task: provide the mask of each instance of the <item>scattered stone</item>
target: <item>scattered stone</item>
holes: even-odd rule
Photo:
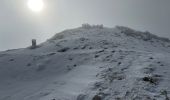
[[[103,50],[101,50],[96,53],[101,53],[105,51]]]
[[[118,62],[118,65],[122,64],[120,63],[122,62]]]
[[[66,47],[64,48],[63,48],[57,51],[60,52],[65,52],[69,50],[71,48]]]
[[[164,66],[164,64],[159,65],[162,66]]]
[[[97,88],[101,87],[102,83],[100,82],[96,82],[94,85],[95,88]]]
[[[69,58],[69,60],[73,60],[73,58]]]
[[[95,55],[95,58],[98,58],[99,56],[100,55]]]
[[[159,64],[162,63],[158,61],[157,63]]]
[[[162,77],[162,75],[158,75],[157,74],[153,75],[153,77],[157,77],[158,78]]]
[[[148,58],[151,59],[155,59],[152,57]]]
[[[116,72],[112,73],[112,74],[108,76],[108,78],[110,81],[111,84],[114,80],[122,80],[126,78],[126,76],[119,72]]]
[[[78,65],[74,64],[73,66],[76,67]]]
[[[106,58],[108,58],[112,56],[113,55],[110,55],[106,56]]]
[[[161,94],[165,96],[165,100],[170,100],[170,97],[169,99],[168,94],[166,90],[162,90],[164,91],[161,91]]]
[[[77,66],[75,63],[73,66],[69,66],[68,64],[67,69],[68,71],[69,69],[69,71],[73,69],[74,67],[78,67]]]
[[[28,63],[27,66],[31,66],[31,63]]]
[[[77,48],[79,47],[76,47],[72,49],[76,50],[79,49]]]
[[[81,40],[80,41],[84,42],[85,40],[89,40],[83,37],[79,39]]]
[[[110,52],[115,53],[115,50],[112,50],[114,51],[112,51]]]
[[[125,78],[123,77],[118,77],[117,80],[123,80]]]
[[[86,45],[81,48],[82,49],[86,49],[87,45]]]
[[[53,53],[50,53],[46,56],[51,56],[56,54],[54,51]]]
[[[14,61],[14,59],[10,59],[9,61]]]
[[[78,95],[76,100],[85,100],[86,95],[82,94]]]
[[[89,47],[89,49],[94,49],[91,47]]]
[[[115,100],[122,100],[121,97],[116,97]]]
[[[113,68],[108,68],[108,71],[111,71],[109,72],[113,71]]]
[[[95,95],[92,100],[102,100],[102,98],[100,97],[101,96]]]
[[[155,85],[158,83],[158,79],[150,76],[147,76],[142,79],[142,80],[146,82],[148,82],[152,84],[156,84]]]

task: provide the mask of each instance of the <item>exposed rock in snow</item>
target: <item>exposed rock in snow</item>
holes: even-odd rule
[[[56,35],[47,41],[41,44],[35,49],[28,49],[30,48],[11,50],[0,52],[0,100],[169,100],[170,94],[170,56],[170,40],[168,39],[159,37],[148,32],[140,32],[126,27],[118,26],[114,28],[106,28],[101,25],[94,25],[84,24],[80,27],[75,29],[66,30]]]

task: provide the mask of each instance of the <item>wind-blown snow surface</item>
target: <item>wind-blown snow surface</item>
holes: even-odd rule
[[[124,27],[108,28],[104,28],[100,26],[92,27],[82,27],[70,30],[63,31],[40,45],[35,49],[25,48],[23,49],[11,50],[0,52],[0,100],[91,100],[96,95],[100,96],[104,100],[169,100],[170,92],[170,47],[170,43],[168,39],[158,37],[147,32],[140,32]]]

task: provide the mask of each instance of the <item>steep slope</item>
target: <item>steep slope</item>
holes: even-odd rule
[[[167,39],[158,37],[148,32],[141,32],[125,27],[118,26],[114,28],[103,28],[103,25],[91,26],[85,23],[83,26],[75,29],[67,30],[57,34],[53,37],[40,45],[35,49],[27,48],[0,52],[0,100],[91,100],[96,95],[100,96],[104,100],[169,100],[170,92],[170,85],[168,84],[170,81],[169,74],[170,76],[170,41]]]

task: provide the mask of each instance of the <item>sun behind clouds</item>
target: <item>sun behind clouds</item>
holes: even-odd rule
[[[44,4],[43,0],[28,0],[28,4],[27,2],[29,8],[33,11],[35,12],[39,12],[43,10],[44,6]]]

